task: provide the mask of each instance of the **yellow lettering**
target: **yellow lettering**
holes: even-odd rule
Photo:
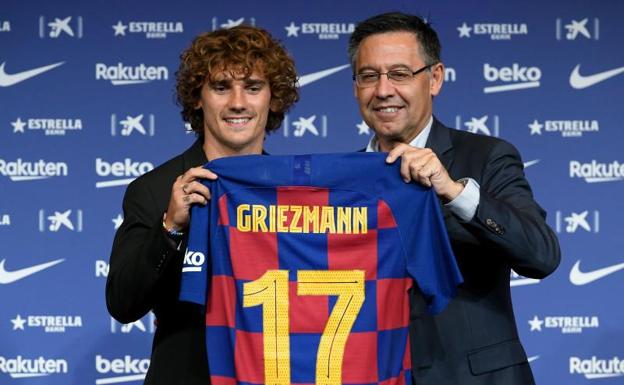
[[[275,205],[270,205],[269,208],[269,231],[272,232],[276,232],[276,210]]]
[[[349,234],[352,232],[351,225],[351,216],[352,208],[339,206],[337,209],[337,226],[336,230],[339,235],[344,233]]]
[[[336,231],[335,227],[334,206],[321,206],[321,216],[320,233],[335,233]]]
[[[237,229],[242,232],[249,232],[251,229],[251,224],[250,215],[244,213],[250,210],[250,204],[242,204],[237,207]]]
[[[367,207],[354,207],[353,210],[353,230],[352,228],[354,234],[366,234],[367,232],[368,216],[367,211]]]
[[[319,206],[304,206],[303,217],[303,233],[319,233]],[[310,225],[312,225],[312,231],[310,231]]]
[[[259,205],[252,205],[253,232],[267,232],[268,230],[265,221],[266,221],[267,211],[265,206]]]
[[[302,206],[290,206],[290,210],[293,214],[293,216],[289,227],[289,231],[292,233],[301,233],[302,229],[298,224],[301,218],[302,208]]]
[[[278,205],[277,208],[277,232],[287,232],[289,228],[285,226],[287,219],[286,213],[288,210],[288,206],[286,205]]]

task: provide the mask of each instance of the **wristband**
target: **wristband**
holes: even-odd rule
[[[166,223],[165,225],[165,221],[163,218],[162,225],[164,230],[170,237],[175,238],[179,238],[183,236],[184,234],[184,232],[183,231],[179,231],[173,228],[167,228]]]

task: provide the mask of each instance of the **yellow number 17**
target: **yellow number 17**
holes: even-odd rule
[[[364,301],[364,270],[332,270],[326,271],[302,270],[297,272],[297,295],[328,295],[339,297],[327,321],[318,347],[316,369],[316,385],[339,385],[342,381],[342,365],[346,341]],[[243,284],[243,307],[263,305],[263,329],[265,385],[290,385],[289,309],[288,270],[269,270],[259,279]]]

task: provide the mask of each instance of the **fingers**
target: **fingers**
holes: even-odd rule
[[[406,152],[416,148],[403,143],[399,143],[390,151],[386,159],[387,164],[388,163],[393,163]]]
[[[181,185],[181,189],[184,196],[192,196],[197,195],[199,199],[193,199],[193,203],[197,203],[206,204],[211,197],[209,189],[201,183],[197,181],[193,181],[189,183],[185,183]]]

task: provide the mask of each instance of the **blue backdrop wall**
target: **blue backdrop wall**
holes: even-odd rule
[[[520,148],[536,197],[549,214],[548,221],[560,236],[563,258],[559,270],[541,282],[514,275],[511,281],[518,325],[539,384],[624,384],[624,312],[617,294],[624,290],[624,243],[620,221],[624,210],[624,107],[624,2],[618,1],[404,1],[217,1],[181,0],[159,4],[152,1],[3,1],[0,5],[0,337],[0,384],[100,384],[140,382],[147,368],[154,325],[151,314],[130,326],[113,322],[106,310],[103,294],[113,233],[121,220],[121,198],[128,182],[189,146],[195,137],[187,133],[174,101],[174,86],[179,54],[199,32],[248,22],[268,29],[289,48],[302,78],[301,99],[279,130],[268,139],[266,149],[275,154],[350,151],[363,147],[372,134],[358,115],[345,47],[354,23],[381,11],[401,10],[424,15],[440,33],[447,79],[434,107],[437,117],[451,127],[505,138]]]

